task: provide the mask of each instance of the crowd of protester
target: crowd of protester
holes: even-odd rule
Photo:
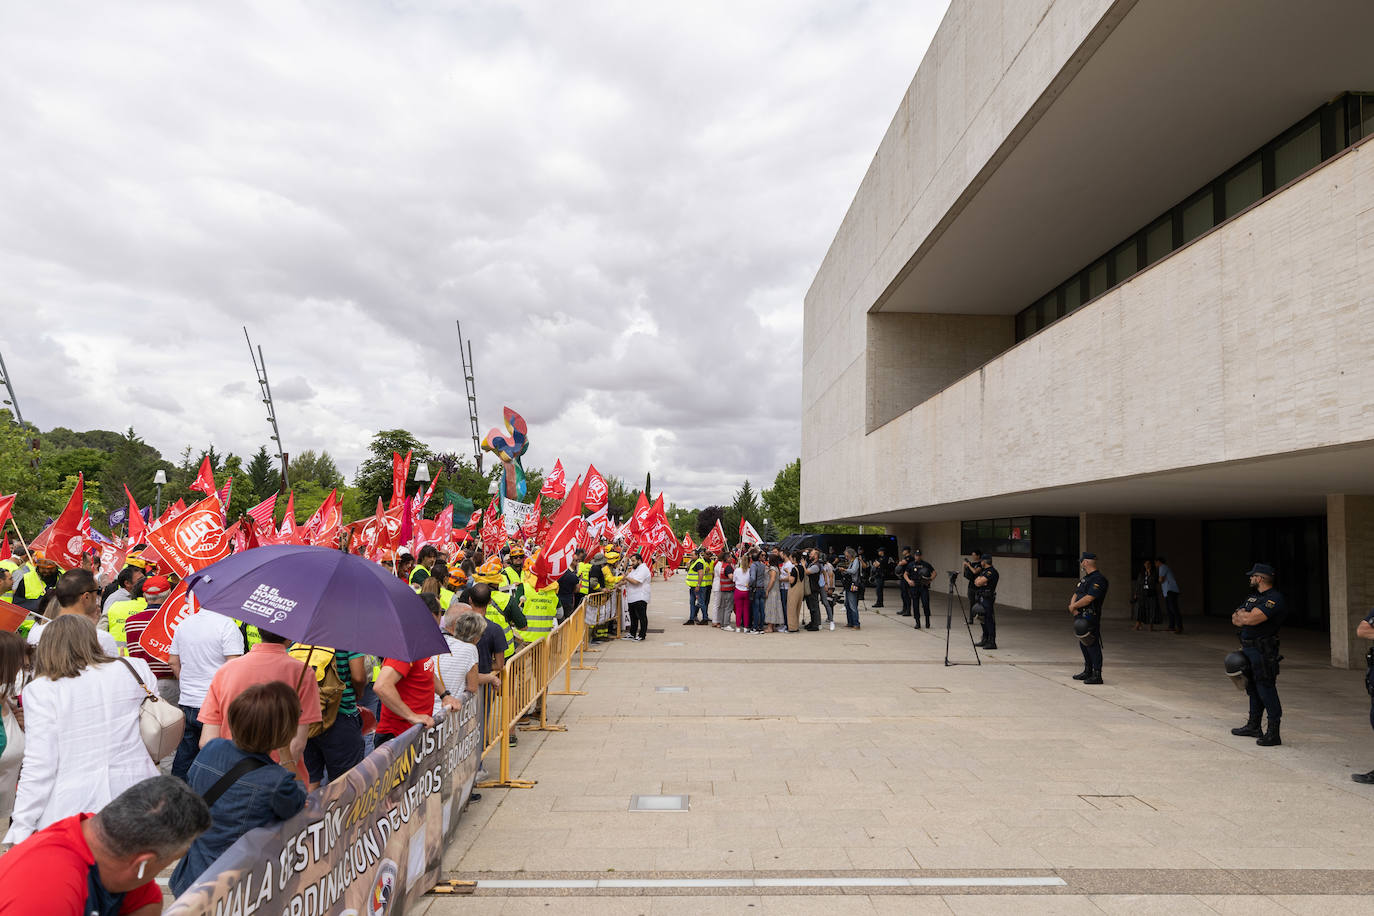
[[[88,913],[85,871],[96,868],[89,892],[123,900],[112,912],[139,912],[133,902],[162,903],[156,873],[176,863],[169,885],[178,894],[194,884],[218,856],[249,830],[290,817],[302,809],[309,791],[343,776],[373,750],[417,724],[430,726],[441,709],[460,709],[463,695],[501,684],[505,662],[524,644],[542,639],[589,594],[628,581],[632,619],[643,630],[650,573],[637,554],[624,558],[612,547],[578,555],[575,567],[541,590],[526,569],[524,546],[511,543],[489,558],[479,546],[450,555],[431,546],[382,558],[416,593],[444,634],[449,653],[413,662],[315,646],[296,646],[284,637],[202,608],[177,625],[166,659],[150,654],[138,641],[177,582],[160,572],[153,557],[135,549],[115,578],[102,587],[91,563],[65,572],[46,561],[0,566],[0,594],[31,613],[18,632],[0,631],[0,819],[9,818],[0,865],[0,912]],[[186,724],[179,743],[154,760],[140,733],[140,709],[151,695],[179,706]],[[32,886],[3,876],[33,867],[54,875],[55,895],[30,910]]]

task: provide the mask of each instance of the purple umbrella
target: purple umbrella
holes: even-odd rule
[[[449,648],[427,605],[386,567],[341,551],[313,546],[263,546],[233,555],[188,576],[187,583],[201,607],[259,627],[301,643],[412,661],[449,652]]]

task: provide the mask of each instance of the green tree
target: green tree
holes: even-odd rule
[[[773,485],[761,493],[761,506],[776,534],[783,537],[795,533],[857,533],[858,527],[850,525],[801,525],[799,521],[800,505],[801,461],[797,458],[781,469],[775,478]]]
[[[382,499],[385,506],[389,501],[392,491],[393,452],[405,455],[407,451],[413,451],[412,466],[412,479],[407,481],[406,488],[407,495],[413,493],[416,488],[413,477],[415,462],[432,460],[434,456],[430,448],[404,429],[380,430],[373,438],[369,448],[370,456],[360,464],[355,475],[354,483],[364,506],[375,506],[377,499]]]
[[[290,474],[293,489],[300,482],[310,481],[317,484],[327,492],[344,484],[344,479],[328,451],[322,451],[317,455],[314,450],[304,450],[291,459]]]
[[[280,482],[278,469],[273,459],[268,453],[266,446],[262,444],[249,462],[246,483],[252,495],[254,504],[268,498],[272,493],[277,492]]]
[[[763,515],[760,508],[758,497],[747,478],[737,492],[731,506],[734,516],[734,531],[738,531],[740,520],[746,520],[757,529],[761,526]]]
[[[162,461],[160,453],[137,436],[133,428],[129,427],[116,446],[101,475],[102,490],[110,501],[123,505],[125,500],[123,487],[127,485],[140,507],[153,504],[156,489],[153,480],[157,470],[172,471],[173,467],[168,463]]]

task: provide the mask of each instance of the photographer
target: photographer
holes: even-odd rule
[[[861,566],[859,557],[853,548],[845,548],[846,567],[843,572],[841,580],[844,590],[847,628],[860,629],[858,606],[861,596]]]
[[[996,642],[995,611],[996,589],[1000,574],[993,566],[991,556],[982,555],[979,569],[972,581],[975,603],[974,607],[981,608],[982,639],[975,645],[979,648],[994,650],[998,648]]]
[[[878,548],[876,558],[872,564],[872,575],[876,596],[876,600],[873,607],[880,608],[884,606],[883,599],[886,577],[889,571],[890,560],[886,555],[885,548]]]
[[[968,558],[963,561],[962,575],[967,582],[966,591],[969,606],[971,610],[975,602],[975,593],[976,589],[974,582],[980,571],[983,554],[981,550],[975,549],[970,552]]]

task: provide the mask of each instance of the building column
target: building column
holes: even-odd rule
[[[1356,668],[1362,666],[1369,643],[1354,636],[1356,626],[1369,612],[1374,603],[1374,496],[1363,495],[1332,494],[1327,496],[1328,577],[1330,610],[1331,661],[1334,668]]]
[[[1108,579],[1109,587],[1107,600],[1104,605],[1104,616],[1129,617],[1132,577],[1130,516],[1120,515],[1081,513],[1079,533],[1080,550],[1097,554],[1099,571]]]

